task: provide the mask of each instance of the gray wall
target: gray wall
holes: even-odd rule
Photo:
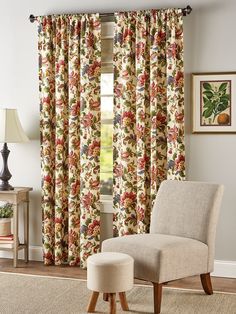
[[[40,178],[39,131],[39,112],[37,68],[37,23],[29,24],[28,17],[30,13],[36,14],[87,12],[111,12],[115,10],[133,10],[159,7],[182,7],[186,6],[186,1],[143,0],[131,1],[122,0],[118,1],[94,0],[81,1],[65,0],[60,1],[0,0],[0,36],[1,40],[0,57],[0,107],[17,107],[23,125],[27,133],[31,137],[31,142],[26,144],[10,144],[11,153],[9,163],[13,178],[10,183],[17,185],[31,186],[35,189],[31,196],[30,233],[30,239],[31,245],[41,245],[41,240]],[[224,184],[226,188],[219,224],[216,247],[216,259],[236,261],[236,249],[234,244],[236,237],[236,210],[235,206],[236,190],[236,171],[234,166],[236,151],[236,135],[192,135],[190,131],[190,109],[191,105],[189,92],[190,88],[189,79],[191,72],[227,71],[236,71],[236,44],[235,40],[236,18],[236,0],[212,0],[208,1],[202,0],[189,0],[188,4],[192,5],[193,11],[191,15],[185,18],[185,59],[186,81],[186,134],[188,179],[219,182]]]
[[[186,124],[187,176],[189,180],[209,181],[218,182],[225,185],[225,190],[218,228],[216,246],[216,259],[236,261],[236,248],[235,244],[236,234],[236,171],[234,166],[236,151],[236,134],[225,134],[221,135],[211,134],[191,134],[190,125],[190,111],[191,107],[190,96],[190,72],[213,72],[236,71],[236,43],[232,36],[236,28],[236,0],[229,1],[205,1],[209,3],[195,8],[190,16],[186,18],[184,26],[185,34],[185,61],[186,83]]]

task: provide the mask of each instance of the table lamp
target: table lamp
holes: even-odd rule
[[[8,149],[7,143],[11,143],[28,142],[29,140],[24,131],[21,125],[16,109],[0,109],[0,143],[4,143],[3,148],[1,152],[3,160],[3,167],[0,173],[0,191],[5,191],[14,189],[8,182],[12,176],[8,168],[7,159],[8,161],[8,156],[10,152]]]

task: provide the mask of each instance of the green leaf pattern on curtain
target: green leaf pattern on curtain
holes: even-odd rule
[[[54,264],[58,265],[66,263],[86,267],[86,260],[88,256],[98,251],[100,244],[100,219],[99,196],[100,183],[99,179],[100,131],[100,82],[101,60],[101,24],[98,14],[85,14],[81,15],[53,15],[39,18],[39,78],[40,100],[41,163],[42,173],[43,242],[44,248],[44,264]]]
[[[122,235],[148,232],[152,205],[161,182],[166,179],[176,179],[180,180],[185,178],[184,116],[183,61],[183,17],[180,9],[168,9],[166,10],[157,10],[117,13],[115,21],[114,54],[114,140],[114,202],[115,214],[114,221],[115,235]]]

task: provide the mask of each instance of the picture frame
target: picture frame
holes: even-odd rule
[[[216,73],[192,73],[192,133],[236,133],[236,72],[222,72]]]

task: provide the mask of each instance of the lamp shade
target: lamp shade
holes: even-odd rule
[[[0,109],[0,142],[5,143],[9,143],[28,142],[29,140],[26,134],[25,134],[20,122],[17,111],[16,109]]]

